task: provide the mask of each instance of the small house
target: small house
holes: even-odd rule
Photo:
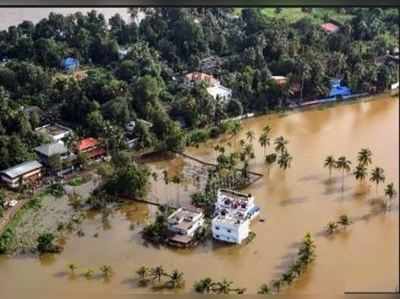
[[[283,76],[271,76],[271,78],[277,85],[282,86],[286,84],[288,82],[287,77]]]
[[[42,164],[35,160],[31,160],[33,161],[28,161],[14,166],[0,172],[0,177],[2,182],[6,184],[9,188],[16,189],[22,185],[26,185],[28,184],[32,185],[36,185],[40,180],[42,176]]]
[[[80,140],[76,147],[76,150],[77,154],[86,153],[89,159],[96,160],[105,156],[106,155],[106,151],[104,147],[97,139],[90,137]]]
[[[80,63],[79,65],[79,60],[75,58],[71,57],[66,57],[68,58],[63,59],[61,63],[61,67],[62,67],[64,71],[71,72],[73,72],[79,69]]]
[[[179,243],[183,245],[189,244],[192,241],[195,234],[204,224],[204,214],[200,210],[193,208],[182,208],[184,207],[178,209],[169,216],[167,221],[168,223],[168,229],[171,234],[169,241],[173,243]]]
[[[226,103],[228,101],[232,98],[232,90],[228,88],[221,85],[216,85],[218,86],[211,86],[207,88],[207,92],[215,99],[219,99],[222,101]]]

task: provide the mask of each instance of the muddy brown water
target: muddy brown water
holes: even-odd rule
[[[351,175],[345,177],[343,195],[341,191],[341,175],[334,171],[332,184],[328,182],[328,170],[322,167],[323,161],[327,155],[345,155],[355,163],[357,152],[363,147],[369,147],[373,153],[373,164],[384,168],[388,183],[393,181],[398,191],[399,155],[399,103],[397,99],[381,95],[377,100],[340,105],[329,108],[290,113],[285,116],[272,115],[246,120],[237,142],[251,128],[258,137],[264,124],[271,124],[273,136],[286,136],[290,141],[288,148],[293,157],[292,167],[284,172],[276,168],[272,168],[269,177],[262,161],[262,148],[256,144],[257,159],[251,162],[251,169],[265,174],[264,178],[245,190],[255,195],[264,222],[255,221],[252,226],[257,235],[251,243],[243,247],[223,246],[210,242],[191,250],[174,250],[149,246],[143,243],[139,233],[142,226],[151,220],[155,207],[139,204],[132,204],[113,212],[105,222],[100,215],[91,215],[83,224],[84,237],[67,236],[64,252],[58,256],[37,258],[29,257],[0,258],[0,282],[1,298],[86,298],[91,295],[100,298],[109,298],[114,295],[153,292],[149,289],[137,288],[134,271],[141,265],[155,266],[160,264],[170,271],[176,268],[185,273],[186,288],[179,292],[192,292],[192,282],[208,276],[217,279],[227,278],[234,281],[236,285],[247,288],[247,293],[255,293],[260,285],[278,277],[292,261],[299,242],[306,232],[311,232],[315,238],[317,259],[300,280],[284,291],[289,294],[341,294],[345,291],[393,291],[397,287],[399,262],[399,218],[397,198],[390,212],[380,213],[378,197],[383,196],[383,186],[379,187],[377,196],[374,187],[360,186]],[[354,223],[344,232],[328,238],[322,232],[329,221],[335,220],[344,212],[354,219]],[[78,274],[89,268],[96,270],[103,264],[110,264],[116,273],[108,283],[99,278],[88,280]],[[212,161],[215,155],[213,149],[214,144],[227,142],[223,138],[195,148],[189,148],[187,152],[208,161]],[[184,168],[185,161],[180,158],[150,162],[152,168],[161,171],[165,168],[178,172]],[[163,200],[168,193],[170,200],[178,193],[172,184],[166,188],[161,177],[154,190]],[[68,273],[67,264],[72,262],[78,265],[77,276],[72,278]],[[180,197],[185,201],[185,191],[181,191]],[[98,237],[93,236],[97,231]]]

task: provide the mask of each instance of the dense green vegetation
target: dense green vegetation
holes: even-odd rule
[[[111,150],[123,148],[123,127],[128,120],[140,118],[154,123],[151,128],[139,123],[135,130],[139,138],[139,146],[178,151],[187,143],[197,142],[218,133],[221,119],[244,112],[255,111],[261,112],[284,108],[290,99],[308,99],[327,95],[329,78],[338,76],[356,92],[384,89],[395,79],[397,69],[393,63],[375,65],[374,59],[396,46],[399,34],[399,15],[397,9],[364,8],[324,9],[246,9],[236,10],[225,8],[160,8],[146,9],[147,17],[139,24],[125,22],[118,14],[107,21],[104,16],[93,11],[86,15],[79,13],[68,16],[52,14],[35,25],[28,21],[0,32],[0,59],[6,59],[0,66],[0,168],[5,168],[34,157],[32,149],[44,141],[32,131],[40,122],[41,118],[36,111],[29,114],[22,112],[22,106],[36,105],[44,111],[47,119],[60,121],[74,128],[78,134],[105,138]],[[234,100],[226,105],[213,99],[201,83],[187,88],[181,80],[181,75],[187,72],[198,70],[201,60],[211,55],[222,57],[222,66],[210,71],[226,86],[232,89]],[[78,58],[85,75],[79,80],[69,75],[61,76],[60,61],[68,56]],[[327,34],[319,27],[320,23],[333,20],[339,23],[340,31],[334,34]],[[271,79],[270,74],[288,76],[289,84],[281,88]],[[190,129],[197,129],[187,140],[181,124]],[[119,54],[120,49],[128,49],[126,57]],[[131,9],[132,16],[137,13],[137,9]],[[214,131],[204,128],[215,127]]]

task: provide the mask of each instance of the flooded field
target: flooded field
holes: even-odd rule
[[[261,284],[277,278],[293,260],[298,243],[307,231],[315,238],[317,258],[304,275],[284,292],[290,294],[341,294],[345,291],[393,291],[398,287],[399,249],[399,209],[397,197],[390,211],[382,212],[377,208],[376,199],[383,196],[383,186],[379,187],[377,195],[374,186],[361,186],[351,175],[345,176],[344,193],[341,192],[341,174],[334,171],[334,182],[330,184],[328,170],[323,167],[323,162],[327,155],[344,155],[355,164],[357,152],[363,147],[369,147],[373,153],[372,166],[384,167],[387,183],[394,182],[397,191],[399,187],[399,105],[398,99],[383,96],[378,100],[340,105],[330,108],[289,113],[285,116],[271,115],[245,120],[238,140],[244,137],[247,130],[253,130],[258,138],[263,127],[267,124],[271,125],[273,137],[283,135],[289,140],[288,149],[293,157],[291,169],[284,171],[276,167],[268,174],[262,158],[263,150],[255,140],[256,157],[250,164],[250,169],[262,173],[264,177],[245,190],[254,194],[265,222],[254,221],[252,228],[258,236],[249,244],[241,247],[219,245],[211,241],[192,250],[175,250],[159,248],[144,244],[139,233],[144,224],[150,222],[155,212],[155,207],[142,204],[130,204],[115,211],[106,219],[100,215],[90,215],[83,225],[84,237],[73,235],[67,237],[64,252],[59,256],[0,258],[0,282],[1,298],[86,298],[91,295],[97,298],[108,298],[112,295],[152,292],[137,286],[135,271],[142,265],[153,266],[162,265],[168,272],[177,269],[185,274],[186,288],[178,292],[192,292],[193,282],[208,276],[218,280],[225,278],[234,281],[237,286],[247,288],[247,293],[255,293]],[[174,183],[165,186],[161,174],[165,168],[173,175],[188,166],[186,161],[180,158],[150,162],[150,167],[160,173],[157,185],[153,186],[153,191],[160,200],[175,200],[178,195],[180,203],[187,202],[191,188],[182,186],[180,191]],[[334,221],[345,212],[355,221],[345,231],[328,238],[323,232],[329,221]],[[195,148],[189,148],[186,152],[211,163],[215,157],[214,144],[226,142],[226,137]],[[98,278],[88,280],[79,274],[90,268],[96,271],[104,264],[111,265],[116,274],[108,281]],[[78,265],[77,276],[70,277],[67,266],[70,262]]]

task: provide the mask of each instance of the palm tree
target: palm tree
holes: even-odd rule
[[[286,273],[283,273],[282,276],[282,281],[286,283],[288,285],[289,285],[293,282],[294,278],[294,274],[290,270]]]
[[[337,223],[343,226],[344,227],[345,227],[351,224],[351,221],[349,217],[345,214],[344,214],[339,217],[339,221]]]
[[[155,184],[154,184],[155,186],[156,195],[157,193],[157,186],[158,176],[157,172],[152,172],[151,175],[153,180]]]
[[[324,163],[324,167],[327,167],[329,170],[329,176],[331,179],[332,169],[336,167],[336,161],[332,155],[331,155],[326,158]]]
[[[262,147],[263,147],[264,151],[264,158],[266,155],[266,148],[267,144],[269,147],[270,143],[270,138],[269,138],[267,133],[263,132],[259,138],[259,142]]]
[[[178,270],[174,270],[171,274],[170,276],[169,274],[170,279],[168,283],[170,284],[172,288],[179,288],[183,286],[184,281],[183,277],[183,273],[182,272],[178,272]]]
[[[252,143],[254,139],[255,135],[253,131],[250,130],[246,132],[246,139],[250,142],[248,143]]]
[[[94,274],[94,270],[90,269],[88,269],[84,274],[84,275],[87,279],[91,279],[92,278]]]
[[[147,281],[148,276],[150,273],[150,269],[148,267],[144,266],[141,266],[136,272],[136,273],[139,277],[139,281],[141,284],[145,284]]]
[[[166,191],[167,195],[166,193],[167,197],[167,200],[169,200],[168,192],[169,194],[168,189],[169,179],[168,172],[169,171],[165,170],[163,172],[163,179],[166,187],[167,193]]]
[[[265,294],[270,294],[270,289],[268,285],[266,284],[262,284],[259,289],[258,294],[262,294],[267,295]]]
[[[327,230],[328,234],[332,234],[333,233],[337,230],[338,226],[336,222],[330,221],[332,222],[329,222],[327,226]]]
[[[265,157],[265,163],[267,164],[267,168],[268,174],[269,176],[270,170],[270,169],[276,161],[277,157],[278,156],[274,153],[270,154]]]
[[[109,265],[103,265],[100,269],[100,270],[103,274],[104,278],[110,278],[112,276],[113,272],[112,267]]]
[[[263,127],[262,131],[268,135],[271,131],[271,127],[268,125],[267,125]]]
[[[364,181],[367,175],[367,169],[363,164],[359,164],[358,166],[357,164],[355,171],[353,173],[357,181],[358,179],[360,182]]]
[[[286,146],[288,143],[288,141],[282,136],[278,137],[277,137],[274,142],[275,146],[275,151],[278,152],[282,153],[286,150]]]
[[[384,171],[383,168],[377,167],[376,168],[372,170],[371,174],[370,181],[375,183],[376,185],[376,194],[378,191],[378,186],[381,182],[384,183],[385,179]]]
[[[236,121],[235,123],[234,121],[231,131],[233,136],[235,136],[235,140],[234,141],[236,146],[236,137],[240,131],[241,129],[241,125],[240,121]]]
[[[162,276],[166,274],[162,266],[158,266],[152,269],[151,270],[151,274],[153,278],[153,280],[158,280],[159,284],[161,281]]]
[[[366,148],[362,149],[361,150],[358,154],[358,161],[360,165],[364,166],[368,166],[372,161],[371,156],[372,158],[372,153],[370,149]]]
[[[177,194],[178,204],[179,206],[180,198],[180,185],[182,182],[182,175],[177,175],[173,177],[172,178],[172,182],[177,185]]]
[[[351,161],[347,160],[345,156],[340,156],[342,157],[339,157],[336,163],[336,167],[341,170],[342,170],[342,193],[344,190],[344,174],[345,172],[349,172],[351,169],[350,164],[351,166]]]
[[[73,263],[72,263],[68,265],[68,269],[70,270],[71,274],[75,274],[75,270],[77,269],[77,265]]]
[[[279,293],[281,288],[282,282],[281,284],[281,280],[275,280],[274,282],[273,280],[272,287],[275,289],[276,293]]]
[[[217,287],[215,289],[216,293],[221,294],[229,294],[232,290],[231,285],[232,287],[233,282],[232,281],[228,281],[225,279],[224,278],[222,282],[218,282],[216,283]]]
[[[195,291],[199,293],[211,293],[214,285],[215,284],[212,280],[212,279],[207,277],[195,283],[194,286]]]
[[[394,185],[395,184],[391,183],[387,185],[385,189],[385,195],[388,199],[391,202],[396,195],[397,193],[395,189],[394,190]],[[390,204],[387,204],[387,206],[390,206]]]
[[[280,168],[284,169],[285,171],[288,168],[290,168],[292,159],[293,159],[291,155],[285,151],[279,156],[279,157],[277,162]]]

